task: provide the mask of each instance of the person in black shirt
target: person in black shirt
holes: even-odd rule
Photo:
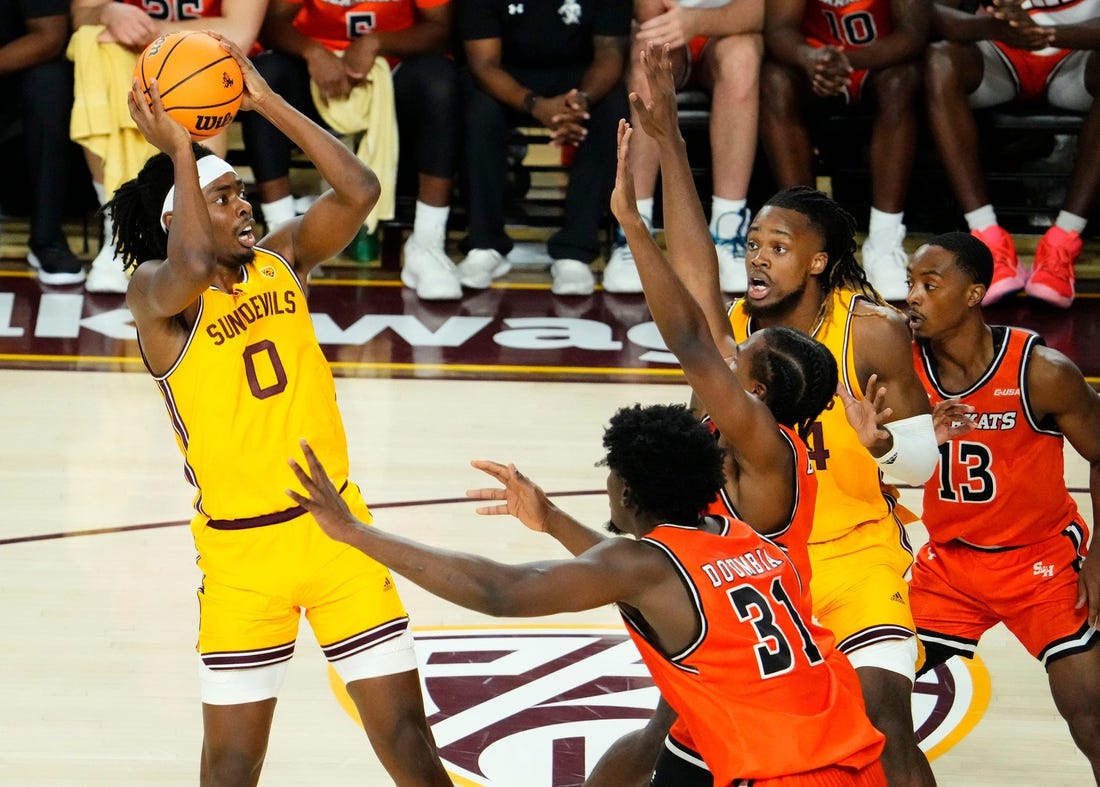
[[[457,269],[463,286],[482,290],[511,268],[505,256],[513,246],[504,228],[503,195],[506,176],[506,148],[512,127],[541,124],[550,130],[555,144],[576,146],[567,189],[564,226],[548,240],[555,295],[588,295],[595,289],[590,264],[599,254],[598,232],[615,179],[617,123],[629,113],[623,79],[627,56],[632,12],[631,0],[464,0],[459,9],[459,26],[468,65],[464,84],[469,252]]]
[[[40,282],[52,285],[80,284],[85,278],[83,264],[70,250],[63,228],[66,177],[64,171],[69,141],[69,111],[58,111],[72,106],[72,65],[63,57],[69,34],[69,0],[0,0],[0,114],[0,126],[5,131],[21,122],[30,177],[30,227],[27,261],[39,271]]]

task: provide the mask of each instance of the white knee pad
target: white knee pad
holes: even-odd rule
[[[200,689],[201,699],[204,704],[217,705],[234,705],[262,701],[276,697],[285,676],[289,661],[250,669],[213,670],[206,666],[199,657]]]
[[[854,668],[874,667],[890,671],[907,677],[912,683],[915,679],[916,663],[918,651],[916,636],[901,640],[890,640],[873,644],[845,654]]]
[[[356,680],[406,672],[419,669],[414,647],[414,640],[411,631],[407,628],[400,635],[391,639],[342,659],[331,661],[332,666],[345,684]]]

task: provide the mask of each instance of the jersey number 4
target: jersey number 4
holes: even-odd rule
[[[793,669],[795,654],[791,644],[790,630],[793,625],[801,642],[801,648],[811,666],[822,662],[823,658],[808,629],[783,586],[780,577],[775,577],[769,589],[770,599],[755,586],[750,584],[739,585],[729,590],[727,594],[740,621],[751,624],[760,642],[754,648],[761,676],[765,679],[787,673]]]

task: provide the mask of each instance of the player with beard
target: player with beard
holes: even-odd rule
[[[397,784],[451,785],[438,757],[425,716],[409,620],[387,569],[359,552],[323,537],[310,515],[287,500],[284,490],[297,484],[284,458],[305,434],[328,465],[345,501],[364,522],[371,516],[355,484],[348,479],[347,443],[330,370],[311,325],[305,290],[309,269],[346,247],[380,195],[378,179],[340,141],[274,94],[237,47],[219,37],[242,68],[246,90],[242,110],[259,112],[296,143],[331,187],[307,212],[258,241],[242,181],[229,164],[192,143],[186,129],[165,113],[154,81],[150,86],[151,107],[135,79],[129,98],[130,113],[144,136],[160,150],[133,180],[120,186],[111,204],[121,254],[134,271],[127,294],[145,364],[161,390],[185,463],[186,478],[198,489],[191,528],[202,573],[198,646],[204,731],[200,775],[202,785],[256,785],[264,761],[278,690],[293,651],[303,611],[324,653],[347,686],[375,752]]]
[[[926,785],[934,782],[928,763],[916,743],[911,710],[911,694],[918,654],[906,579],[913,556],[892,495],[881,486],[880,466],[900,481],[919,486],[933,473],[937,458],[937,438],[927,398],[911,364],[910,339],[904,315],[882,302],[855,260],[854,221],[837,203],[819,191],[798,186],[778,193],[765,205],[750,225],[747,263],[748,291],[728,313],[735,341],[742,342],[765,327],[786,326],[811,335],[827,347],[837,361],[841,383],[838,395],[806,431],[818,482],[818,496],[809,538],[810,588],[815,616],[836,635],[838,646],[857,668],[871,720],[887,737],[883,764],[892,785]],[[638,98],[631,96],[635,111],[649,116],[643,127],[659,146],[663,173],[683,172],[684,142],[669,106],[673,86],[663,59],[652,49],[647,55],[652,107],[640,107]],[[702,264],[699,255],[669,253],[669,264],[706,315],[722,315],[727,312],[714,265]],[[886,427],[865,447],[841,404],[852,399],[879,401]],[[877,408],[859,408],[872,419]],[[665,201],[679,207],[685,199]]]
[[[915,737],[910,701],[918,655],[906,576],[914,558],[893,491],[882,484],[882,470],[900,482],[921,486],[933,473],[937,459],[937,439],[928,399],[914,371],[908,349],[910,341],[905,316],[882,301],[855,260],[854,221],[834,200],[814,189],[797,187],[778,192],[763,208],[750,226],[747,259],[748,291],[728,312],[735,337],[741,341],[757,330],[774,325],[792,326],[815,337],[831,350],[838,364],[843,395],[860,399],[884,387],[884,409],[890,413],[880,441],[867,450],[836,400],[811,427],[809,441],[820,488],[809,545],[812,572],[811,587],[815,616],[837,637],[838,647],[857,668],[871,721],[888,738],[882,761],[891,785],[931,785],[935,780]]]

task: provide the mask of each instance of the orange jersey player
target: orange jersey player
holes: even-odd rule
[[[709,431],[682,405],[633,406],[618,410],[603,436],[611,530],[631,537],[607,539],[558,510],[538,487],[513,467],[491,462],[474,462],[504,486],[468,492],[470,497],[504,502],[478,509],[485,514],[511,513],[531,529],[550,533],[571,550],[584,541],[591,545],[573,558],[510,566],[479,556],[440,550],[363,525],[350,511],[312,450],[306,450],[309,473],[294,465],[308,496],[290,492],[292,499],[311,512],[328,536],[353,546],[440,597],[475,610],[502,616],[536,616],[617,603],[661,694],[687,724],[717,785],[733,785],[748,779],[763,785],[821,785],[883,787],[886,782],[879,760],[883,739],[866,718],[859,681],[847,660],[833,648],[830,634],[815,624],[799,596],[797,571],[781,550],[744,523],[701,514],[723,482],[723,455]]]
[[[669,525],[657,527],[641,540],[660,548],[674,564],[694,598],[698,636],[688,647],[673,653],[626,607],[621,607],[629,631],[661,692],[675,710],[710,770],[715,784],[738,784],[748,779],[785,784],[826,784],[826,773],[843,785],[884,783],[878,760],[883,738],[866,722],[859,682],[848,660],[834,648],[831,634],[813,622],[809,607],[799,598],[801,580],[784,552],[738,520],[721,520],[725,526],[714,536]]]
[[[923,517],[929,536],[914,566],[911,587],[912,612],[927,655],[926,671],[955,654],[971,658],[983,633],[1002,622],[1046,669],[1054,702],[1100,782],[1100,650],[1095,626],[1100,602],[1100,564],[1085,556],[1089,532],[1064,482],[1063,450],[1066,439],[1090,464],[1089,486],[1094,523],[1100,511],[1100,399],[1075,365],[1028,330],[986,325],[980,307],[994,274],[994,257],[986,245],[971,234],[956,232],[937,236],[916,253],[908,271],[912,282],[908,300],[916,366],[933,403],[959,402],[972,408],[973,429],[941,444],[939,471],[925,486]]]

